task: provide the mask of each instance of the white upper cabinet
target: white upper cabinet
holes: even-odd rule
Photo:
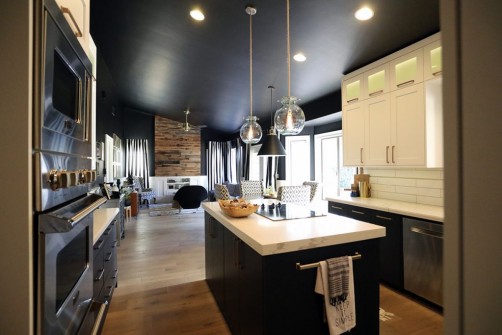
[[[357,102],[344,107],[342,111],[342,115],[343,125],[342,129],[344,148],[343,153],[344,165],[351,166],[362,166],[366,164],[365,136],[366,132],[365,127],[366,114],[365,101]]]
[[[366,158],[365,165],[372,166],[383,166],[388,165],[391,161],[389,150],[391,143],[391,120],[390,101],[389,94],[383,94],[369,99],[365,102],[367,114],[366,127],[366,139],[365,143],[366,153]]]
[[[426,147],[425,112],[425,101],[423,83],[422,83],[391,92],[390,106],[391,114],[391,140],[389,150],[389,164],[393,164],[401,166],[426,166],[426,155],[425,151]]]
[[[441,69],[441,52],[440,35],[436,34],[345,76],[342,82],[342,115],[344,143],[344,166],[396,166],[419,167],[443,167],[442,98]]]
[[[363,81],[363,75],[361,74],[347,79],[343,81],[342,86],[342,105],[345,105],[358,102],[366,98],[367,94],[366,92],[366,88]]]
[[[390,79],[391,83],[391,90],[399,89],[407,86],[412,85],[419,83],[423,81],[423,49],[421,48],[402,56],[395,59],[390,62],[390,67],[391,75]]]
[[[90,0],[56,0],[57,4],[70,26],[75,35],[81,44],[85,52],[89,55],[90,15]]]
[[[367,89],[366,88],[367,94],[369,98],[389,92],[389,64],[383,64],[364,73],[364,79]]]
[[[442,72],[442,49],[441,42],[438,40],[424,47],[424,80],[428,80],[441,76]]]

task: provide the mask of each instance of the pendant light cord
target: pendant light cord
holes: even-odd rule
[[[290,91],[290,45],[290,28],[289,21],[290,5],[289,0],[287,0],[287,56],[288,76],[288,96],[291,96]]]
[[[252,120],[253,110],[253,102],[252,87],[253,77],[252,64],[253,66],[252,59],[252,54],[253,50],[252,43],[252,13],[249,13],[250,19],[250,117]]]

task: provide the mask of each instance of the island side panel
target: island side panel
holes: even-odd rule
[[[329,334],[327,326],[323,321],[323,301],[321,296],[314,292],[317,269],[296,270],[295,266],[296,262],[303,264],[315,263],[330,258],[346,255],[352,255],[358,252],[362,255],[361,259],[353,261],[355,293],[356,301],[356,319],[357,325],[349,334],[379,334],[379,238],[364,241],[268,256],[264,257],[263,271],[264,285],[264,300],[265,334],[269,335],[286,334]]]

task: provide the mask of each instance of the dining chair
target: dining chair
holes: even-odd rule
[[[310,202],[313,202],[314,200],[318,200],[318,197],[320,193],[320,183],[315,181],[305,181],[304,180],[303,185],[307,185],[311,187],[310,194]]]
[[[277,199],[282,202],[298,204],[299,205],[310,205],[310,199],[311,187],[308,185],[299,185],[297,186],[283,186],[279,187],[278,192]]]
[[[222,184],[215,184],[214,187],[214,196],[216,200],[230,200],[231,198],[227,186]]]
[[[246,181],[241,181],[240,187],[241,191],[241,197],[247,200],[249,200],[263,198],[264,194],[264,191],[262,182],[258,180],[250,180]]]

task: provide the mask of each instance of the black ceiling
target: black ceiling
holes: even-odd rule
[[[91,2],[91,34],[110,71],[124,106],[182,121],[184,117],[183,110],[190,109],[190,123],[204,124],[213,129],[229,132],[238,131],[249,110],[249,16],[245,11],[248,0],[101,0]],[[343,75],[439,31],[439,0],[290,0],[291,55],[301,50],[308,58],[304,63],[291,62],[291,94],[301,99],[300,106],[340,90],[340,80]],[[257,0],[251,3],[258,9],[253,18],[253,113],[263,119],[270,120],[270,92],[267,87],[274,84],[274,110],[280,106],[276,101],[287,93],[286,0]],[[361,4],[369,4],[376,13],[372,20],[364,22],[357,21],[352,14]],[[192,21],[188,13],[194,6],[204,10],[206,19],[201,22]]]

